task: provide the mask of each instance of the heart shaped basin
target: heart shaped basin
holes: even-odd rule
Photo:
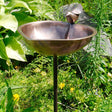
[[[32,46],[35,50],[42,54],[49,55],[49,56],[56,55],[64,55],[75,52],[76,51],[88,44],[91,40],[91,36],[92,37],[96,34],[96,30],[93,28],[89,26],[80,24],[70,24],[65,22],[55,21],[39,21],[37,22],[33,22],[22,25],[18,28],[18,30],[23,37],[25,38],[26,42]]]

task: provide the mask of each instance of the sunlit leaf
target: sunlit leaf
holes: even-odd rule
[[[19,0],[13,0],[6,6],[10,9],[13,9],[18,7],[22,7],[28,9],[31,14],[32,12],[32,10],[31,10],[26,2]]]
[[[6,28],[7,29],[9,29],[13,31],[14,33],[17,29],[18,25],[18,23],[14,15],[10,14],[7,14],[3,13],[5,14],[0,14],[0,26],[2,26]]]
[[[4,5],[4,0],[0,0],[0,5]]]
[[[13,38],[14,36],[15,38],[21,45],[23,50],[26,55],[34,55],[35,50],[25,42],[22,36],[22,34],[21,36],[19,32],[17,32],[13,34]]]
[[[9,38],[4,39],[4,42],[6,46],[6,51],[9,58],[21,61],[26,61],[25,54],[23,50],[21,45],[19,45],[21,44],[17,42],[15,38],[11,37]]]
[[[5,13],[5,9],[2,5],[0,9],[0,14],[1,14]]]
[[[0,58],[7,60],[8,58],[8,57],[6,53],[5,45],[4,44],[3,39],[0,38]]]

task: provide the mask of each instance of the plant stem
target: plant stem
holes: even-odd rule
[[[73,58],[76,63],[77,66],[82,76],[83,79],[84,76],[80,66],[77,62],[73,54]]]

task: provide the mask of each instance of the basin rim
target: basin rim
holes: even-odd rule
[[[97,33],[96,29],[88,25],[80,24],[79,25],[85,26],[90,28],[93,32],[91,35],[84,37],[72,39],[30,39],[22,32],[21,28],[26,25],[30,24],[34,23],[32,24],[37,23],[48,23],[46,22],[50,23],[48,22],[55,23],[53,22],[57,23],[55,22],[59,23],[63,23],[68,24],[70,23],[59,21],[35,21],[37,22],[32,22],[21,25],[18,27],[18,31],[21,35],[22,33],[22,36],[26,38],[27,40],[32,41],[73,41],[86,39],[92,37],[96,35]]]

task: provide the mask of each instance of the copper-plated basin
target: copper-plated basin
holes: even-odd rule
[[[78,50],[86,45],[90,42],[91,38],[92,37],[96,34],[96,30],[93,28],[89,26],[80,24],[70,24],[65,22],[55,21],[41,21],[37,22],[33,22],[26,24],[23,25],[18,28],[18,30],[23,36],[28,44],[29,44],[37,51],[42,54],[45,54],[50,56],[55,55],[64,55],[75,52],[77,50]]]

